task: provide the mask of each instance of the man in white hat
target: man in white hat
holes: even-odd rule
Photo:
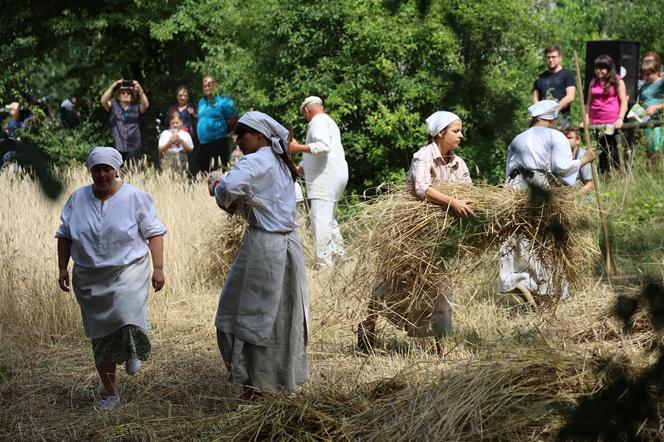
[[[531,118],[531,127],[515,137],[509,146],[506,168],[506,186],[518,189],[525,189],[534,185],[546,189],[553,183],[571,186],[575,184],[579,169],[594,160],[596,154],[590,149],[579,159],[573,159],[568,141],[562,132],[554,129],[559,109],[559,102],[551,100],[542,100],[527,108]],[[542,266],[535,257],[528,253],[528,242],[524,237],[501,245],[501,259],[499,273],[499,292],[504,293],[515,292],[520,294],[533,305],[532,293],[543,295],[552,294],[554,289]],[[563,283],[561,296],[566,296],[566,287]]]
[[[310,221],[315,244],[316,264],[319,268],[331,266],[336,258],[341,258],[345,256],[343,240],[335,216],[337,203],[344,191],[348,180],[348,166],[346,162],[339,129],[336,123],[325,113],[322,100],[316,96],[309,96],[302,103],[300,110],[308,122],[308,128],[305,145],[294,139],[289,143],[289,151],[303,154],[302,168],[306,185],[307,197],[310,202]]]

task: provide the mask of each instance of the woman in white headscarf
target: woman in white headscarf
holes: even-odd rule
[[[472,181],[467,167],[464,161],[454,153],[463,138],[461,118],[452,112],[438,111],[426,119],[429,139],[429,143],[415,153],[408,173],[407,183],[412,186],[414,195],[418,198],[440,206],[451,214],[458,217],[470,217],[474,216],[471,206],[472,201],[457,199],[438,190],[433,185],[434,181],[449,183],[461,183],[471,185]],[[451,286],[440,290],[447,293],[439,295],[434,301],[432,314],[422,318],[403,318],[400,324],[394,324],[406,329],[410,335],[418,336],[434,334],[437,338],[451,333],[453,311],[451,304],[452,299]],[[358,348],[362,351],[369,351],[376,345],[375,324],[377,317],[378,305],[389,298],[389,302],[399,302],[408,289],[403,281],[393,281],[381,280],[374,288],[371,298],[368,317],[358,325]]]
[[[527,189],[533,186],[545,189],[552,185],[575,185],[579,169],[595,159],[595,153],[588,149],[580,159],[573,159],[569,143],[563,133],[554,129],[559,110],[558,102],[551,100],[544,100],[530,106],[528,110],[531,118],[531,127],[515,137],[509,146],[506,164],[506,187],[518,189]],[[499,291],[503,293],[518,293],[535,308],[536,304],[532,295],[551,295],[555,288],[551,286],[550,278],[538,259],[529,252],[529,242],[524,238],[518,238],[500,246]],[[560,296],[565,297],[568,291],[564,282],[558,289]]]
[[[61,289],[68,293],[72,287],[80,306],[85,336],[91,340],[96,367],[108,396],[97,403],[98,408],[107,409],[115,407],[120,401],[116,380],[116,365],[125,363],[127,373],[134,376],[150,353],[149,324],[147,317],[147,298],[150,281],[148,251],[152,256],[152,287],[158,292],[164,285],[163,260],[163,236],[167,231],[156,215],[156,210],[150,195],[116,178],[122,163],[122,156],[115,148],[99,147],[91,150],[86,163],[94,184],[81,187],[73,192],[61,212],[61,224],[56,234],[57,242],[59,274],[58,282]],[[71,286],[68,268],[70,257],[74,262]]]
[[[228,212],[239,212],[249,225],[242,242],[241,249],[231,268],[221,293],[216,319],[218,345],[228,371],[231,382],[243,385],[243,398],[251,398],[255,392],[288,392],[307,381],[309,374],[306,348],[308,305],[306,277],[301,246],[297,233],[295,184],[297,169],[286,153],[288,131],[271,117],[261,112],[248,112],[240,118],[234,130],[239,147],[244,155],[227,175],[215,174],[211,176],[210,189],[220,207]]]

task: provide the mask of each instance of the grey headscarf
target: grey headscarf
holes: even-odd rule
[[[122,156],[115,148],[109,147],[95,147],[90,152],[85,164],[88,170],[90,170],[95,166],[101,164],[110,166],[118,172],[123,162]]]
[[[284,150],[287,146],[288,138],[289,133],[287,129],[267,114],[257,111],[250,111],[241,116],[238,122],[246,125],[261,133],[262,134],[271,141],[271,148],[278,154],[283,154]]]

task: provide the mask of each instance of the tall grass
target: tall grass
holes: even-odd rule
[[[116,412],[98,414],[91,408],[99,387],[89,346],[83,336],[79,310],[73,295],[61,292],[57,286],[56,242],[53,236],[59,224],[59,212],[70,192],[91,180],[83,168],[73,168],[62,174],[68,187],[59,201],[48,202],[30,179],[0,174],[0,371],[0,440],[241,440],[263,438],[386,440],[413,440],[421,436],[433,440],[495,438],[531,440],[553,438],[564,418],[561,408],[571,406],[580,395],[601,387],[605,378],[587,361],[608,360],[630,361],[637,370],[651,360],[645,350],[658,339],[646,319],[640,319],[639,334],[626,335],[618,322],[608,317],[615,295],[600,278],[562,302],[555,313],[539,314],[526,311],[517,300],[496,294],[497,263],[486,257],[479,259],[456,289],[454,333],[444,340],[443,356],[436,355],[430,339],[410,339],[381,319],[379,328],[382,344],[372,356],[355,353],[355,326],[363,318],[366,299],[357,296],[355,260],[328,270],[314,271],[307,259],[311,310],[309,351],[312,379],[294,398],[269,397],[250,405],[237,400],[237,388],[229,384],[215,342],[213,319],[222,282],[210,277],[210,254],[218,245],[213,239],[228,219],[207,194],[206,183],[149,170],[123,176],[124,180],[152,194],[161,220],[168,228],[165,244],[165,289],[150,295],[149,315],[153,328],[153,355],[136,378],[120,377],[120,389],[125,402]],[[662,218],[627,222],[643,199],[662,195],[664,188],[660,176],[639,176],[631,183],[626,206],[634,211],[620,211],[623,185],[617,179],[604,188],[620,259],[638,269],[646,260],[655,272],[663,270],[658,229]],[[346,238],[349,254],[363,256],[352,238]],[[625,253],[635,235],[642,242]],[[310,240],[302,230],[305,246],[310,249]],[[660,424],[648,422],[647,429]]]

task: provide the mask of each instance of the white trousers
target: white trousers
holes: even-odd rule
[[[340,231],[339,226],[335,218],[337,202],[318,199],[310,199],[310,222],[315,245],[316,263],[318,266],[327,267],[332,265],[335,258],[345,256],[344,244]]]

